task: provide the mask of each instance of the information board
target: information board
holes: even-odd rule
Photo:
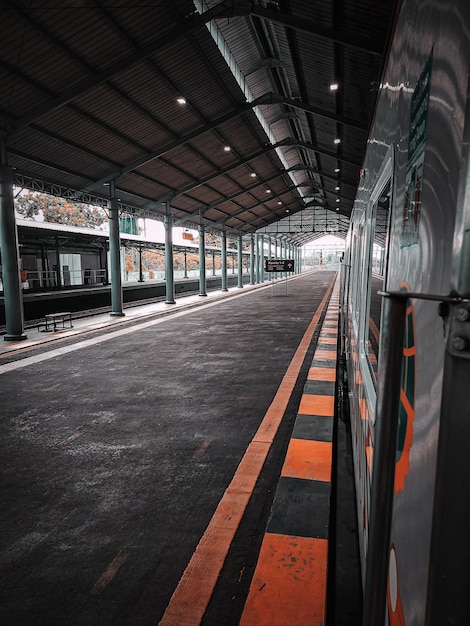
[[[265,272],[294,272],[294,260],[283,260],[265,259]]]

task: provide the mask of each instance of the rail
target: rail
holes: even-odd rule
[[[59,279],[59,274],[56,270],[46,271],[22,270],[21,275],[22,286],[24,290],[43,288],[50,288],[62,286],[77,285],[99,284],[106,282],[107,277],[107,273],[105,269],[85,269],[83,270],[70,270],[72,271],[62,270],[60,273],[60,282]]]

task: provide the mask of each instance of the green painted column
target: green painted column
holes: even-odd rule
[[[260,237],[260,283],[264,283],[265,278],[264,271],[264,235],[261,234]]]
[[[255,282],[257,285],[260,281],[260,276],[259,261],[260,257],[259,250],[259,243],[260,243],[258,234],[255,234]]]
[[[239,234],[238,241],[238,251],[237,249],[238,255],[238,288],[243,288],[243,253],[242,255],[243,249],[243,238],[242,234]]]
[[[115,181],[111,179],[110,185],[109,232],[110,273],[111,279],[111,309],[110,316],[124,316],[123,309],[123,299],[121,273],[120,246],[119,216],[118,207],[118,200],[116,196]]]
[[[203,219],[203,213],[204,212],[200,211],[199,236],[199,296],[207,296],[206,272],[205,247],[205,227]]]
[[[140,243],[138,249],[139,269],[139,277],[138,282],[144,282],[143,271],[142,249],[142,245]]]
[[[6,323],[6,333],[3,341],[13,341],[23,340],[28,337],[24,332],[24,319],[19,257],[18,237],[15,217],[13,187],[14,178],[12,170],[8,167],[6,145],[2,141],[1,150],[0,173],[0,238],[3,286]]]
[[[166,298],[165,302],[168,304],[175,304],[174,270],[173,255],[173,219],[170,210],[170,204],[167,200],[165,208],[165,217],[164,221],[165,231],[165,271],[166,293]]]
[[[55,253],[56,257],[55,272],[55,282],[58,287],[63,287],[62,272],[60,256],[60,247],[58,241],[58,237],[55,237]]]
[[[283,257],[284,259],[288,259],[289,258],[288,245],[286,240],[284,243],[283,253]],[[288,272],[284,272],[284,277],[286,277],[288,276]]]
[[[251,237],[250,254],[250,285],[254,285],[255,283],[255,239],[253,234],[251,234],[250,239]]]
[[[225,292],[228,291],[227,284],[227,236],[225,227],[222,232],[222,277],[221,290]]]
[[[280,252],[279,257],[280,259],[284,259],[284,243],[282,239],[281,239],[279,243],[279,248]],[[280,272],[279,275],[282,279],[284,276],[284,272]]]
[[[216,275],[215,260],[215,251],[213,250],[211,254],[212,258],[212,276],[214,276]]]

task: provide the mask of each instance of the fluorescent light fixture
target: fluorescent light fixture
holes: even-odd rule
[[[339,84],[335,82],[333,83],[331,83],[329,87],[330,89],[330,91],[334,91],[338,90],[339,86]]]

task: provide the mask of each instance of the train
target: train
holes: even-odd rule
[[[397,10],[378,94],[349,229],[341,273],[341,352],[346,364],[359,534],[359,547],[364,597],[363,626],[437,626],[470,624],[470,531],[470,509],[467,479],[470,474],[470,192],[470,3],[466,0],[448,2],[403,0]],[[377,249],[382,252],[380,265],[372,267],[372,255]]]

